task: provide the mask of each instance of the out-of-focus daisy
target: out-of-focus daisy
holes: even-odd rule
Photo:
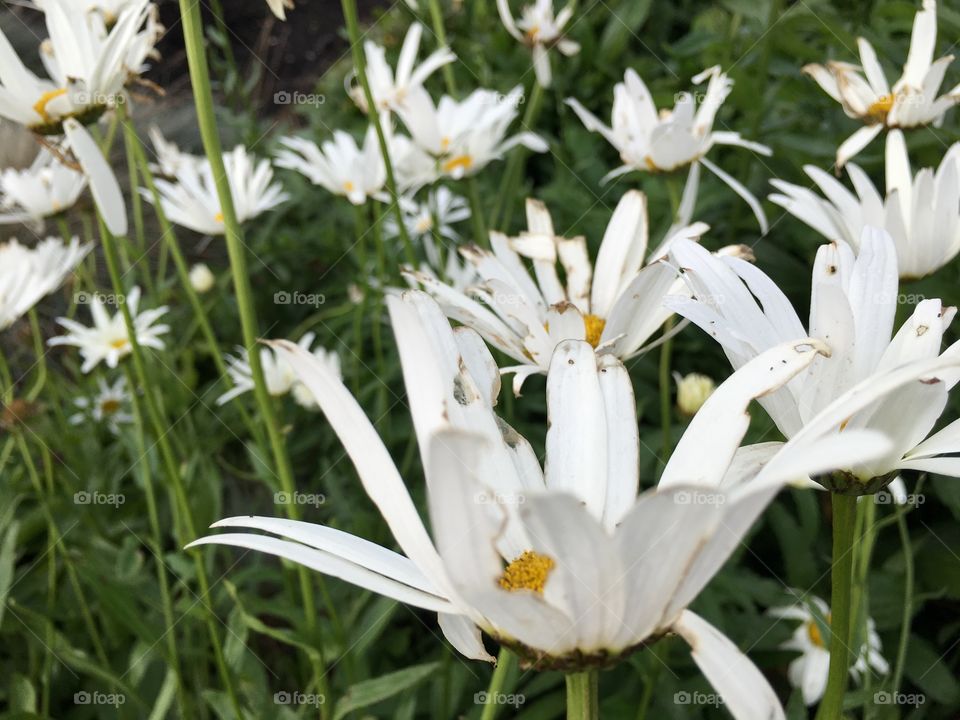
[[[868,228],[861,239],[859,256],[843,241],[821,247],[815,260],[808,335],[827,341],[832,356],[819,359],[782,389],[759,400],[785,437],[804,442],[831,436],[841,441],[852,428],[879,430],[891,440],[890,451],[868,463],[847,467],[822,481],[836,489],[863,494],[875,493],[892,480],[899,470],[910,469],[960,477],[960,436],[957,421],[928,437],[946,407],[950,391],[960,377],[960,341],[942,352],[942,340],[957,310],[936,299],[923,299],[897,332],[893,333],[899,293],[896,255],[891,238],[881,230]],[[735,258],[716,258],[695,243],[680,240],[671,247],[671,260],[682,269],[693,296],[667,297],[667,305],[702,328],[722,345],[734,369],[773,346],[807,331],[781,289],[758,268]]]
[[[46,149],[41,149],[31,166],[24,169],[7,168],[0,176],[0,223],[29,223],[42,228],[44,219],[68,209],[74,205],[87,184],[86,176],[68,167],[55,158]]]
[[[522,364],[502,370],[515,373],[514,390],[517,394],[528,375],[547,372],[557,344],[565,339],[585,340],[600,351],[625,360],[645,350],[647,342],[671,314],[661,303],[677,282],[676,270],[667,263],[656,261],[646,264],[648,233],[646,197],[638,191],[628,191],[619,202],[606,229],[596,262],[591,264],[584,236],[568,239],[556,235],[550,213],[541,201],[527,200],[528,231],[513,239],[499,233],[491,233],[492,252],[471,245],[460,250],[466,259],[473,264],[481,281],[467,293],[459,292],[432,277],[416,273],[411,276],[439,301],[448,316],[476,330],[491,344]],[[708,228],[701,223],[681,230],[679,236],[698,236]],[[521,258],[531,259],[535,276],[530,275]],[[557,263],[563,267],[566,283],[561,283]],[[662,256],[662,249],[654,253],[654,260]]]
[[[189,280],[193,289],[199,294],[203,294],[212,289],[215,283],[215,276],[207,265],[203,263],[199,263],[192,266],[189,272]]]
[[[476,174],[492,161],[499,159],[514,146],[522,145],[535,152],[545,152],[549,147],[540,136],[530,132],[521,132],[506,138],[508,128],[518,114],[518,106],[523,96],[522,87],[518,86],[505,96],[493,90],[477,89],[460,102],[445,94],[436,105],[424,89],[410,92],[404,105],[398,108],[398,113],[409,131],[414,142],[435,160],[438,174],[456,179]]]
[[[426,200],[420,204],[409,198],[401,198],[404,223],[409,237],[420,242],[423,247],[428,266],[433,272],[441,274],[452,280],[451,271],[460,281],[476,277],[473,269],[466,269],[463,263],[458,259],[455,245],[447,247],[447,258],[443,259],[443,248],[438,245],[437,239],[449,241],[454,244],[460,241],[460,235],[452,225],[470,219],[471,211],[467,199],[453,193],[446,186],[440,186],[429,192]],[[399,236],[398,224],[393,216],[384,219],[383,230],[385,238],[394,238]]]
[[[99,15],[106,26],[110,27],[115,24],[118,19],[121,12],[131,6],[136,4],[139,0],[94,0],[89,2],[82,2],[87,13],[95,13]],[[48,0],[30,0],[29,4],[39,10],[44,10],[48,3]]]
[[[829,649],[830,614],[828,605],[821,598],[810,596],[810,603],[771,609],[768,613],[775,617],[801,622],[792,636],[779,647],[800,652],[801,656],[791,661],[788,670],[788,678],[792,686],[800,690],[805,704],[809,706],[816,703],[822,698],[827,684],[830,654]],[[852,678],[859,683],[861,675],[871,671],[884,675],[889,672],[889,665],[881,654],[882,648],[873,619],[867,619],[867,639],[860,647],[850,671]]]
[[[202,234],[221,235],[225,233],[224,220],[210,163],[205,157],[194,157],[192,161],[185,160],[182,153],[176,164],[177,171],[175,179],[157,178],[156,183],[163,211],[170,221]],[[239,145],[224,154],[223,158],[234,207],[240,223],[246,222],[290,199],[278,181],[273,183],[273,171],[270,161],[249,154],[244,146]],[[168,165],[175,159],[168,148],[161,151]],[[153,203],[153,194],[141,187],[140,193],[148,202]]]
[[[131,413],[132,398],[126,383],[126,378],[122,375],[111,385],[102,378],[98,379],[98,393],[91,397],[81,397],[74,400],[74,404],[80,411],[69,417],[69,422],[74,425],[82,425],[91,421],[105,424],[112,433],[118,434],[120,425],[132,423],[135,416]]]
[[[149,128],[148,132],[156,157],[156,162],[150,164],[150,170],[155,174],[170,179],[176,179],[182,167],[186,165],[195,166],[202,161],[202,157],[181,151],[177,144],[165,138],[159,128],[154,125]]]
[[[316,409],[316,404],[311,395],[307,392],[283,355],[276,352],[273,347],[262,347],[260,351],[260,359],[266,385],[270,395],[277,397],[292,393],[297,403],[308,409]],[[239,348],[237,356],[228,358],[228,372],[234,384],[232,388],[217,399],[217,404],[222,405],[255,388],[246,348]],[[303,335],[297,345],[305,351],[310,353],[337,377],[341,377],[340,358],[336,352],[318,348],[311,350],[315,337],[315,333],[309,332]]]
[[[770,200],[779,205],[830,240],[842,240],[858,251],[860,238],[866,225],[881,227],[891,235],[896,249],[900,276],[904,279],[920,278],[934,272],[948,263],[960,252],[960,143],[955,143],[942,159],[938,169],[924,168],[913,176],[903,134],[898,128],[889,132],[886,143],[886,197],[882,196],[862,169],[852,162],[846,166],[855,190],[856,196],[829,174],[813,166],[805,166],[805,171],[823,193],[823,199],[807,188],[778,180],[771,182],[781,192],[770,195]]]
[[[81,245],[76,236],[66,243],[60,238],[48,237],[31,249],[22,245],[14,239],[0,245],[0,330],[7,328],[32,308],[38,301],[58,288],[92,248],[89,244]]]
[[[567,341],[558,347],[550,369],[547,392],[549,422],[544,468],[532,446],[493,412],[500,384],[495,362],[479,336],[467,327],[453,331],[436,304],[421,292],[387,296],[428,490],[429,533],[396,466],[362,409],[334,373],[306,351],[284,341],[274,343],[315,398],[352,459],[362,483],[392,531],[404,555],[324,525],[246,515],[219,521],[214,527],[258,530],[267,533],[233,532],[201,538],[196,544],[222,544],[261,551],[285,558],[417,607],[438,612],[440,629],[459,652],[473,659],[494,661],[482,643],[481,630],[519,655],[525,667],[571,671],[612,665],[669,632],[679,634],[692,648],[693,658],[736,718],[784,718],[782,708],[763,676],[730,640],[687,608],[728,557],[786,477],[835,462],[834,453],[795,455],[784,446],[778,475],[732,467],[737,448],[750,422],[745,413],[750,401],[799,373],[824,346],[801,339],[774,351],[725,381],[689,426],[658,487],[639,493],[639,441],[633,392],[627,369],[613,356],[598,357],[585,341]],[[700,483],[728,472],[729,486],[700,495]],[[861,453],[877,451],[872,441],[851,438]]]
[[[677,407],[682,415],[691,417],[697,413],[716,388],[713,379],[706,375],[699,373],[692,373],[682,376],[678,373],[674,373],[673,377],[677,387]]]
[[[286,21],[286,10],[292,10],[295,6],[293,0],[266,0],[268,7],[275,16],[282,21]]]
[[[699,181],[698,165],[703,165],[720,178],[751,207],[764,234],[768,227],[766,218],[758,200],[745,186],[705,157],[714,145],[733,145],[743,147],[762,155],[771,155],[768,146],[743,139],[738,132],[713,130],[716,115],[731,90],[733,81],[715,65],[694,77],[692,82],[698,85],[708,80],[705,93],[679,92],[673,109],[658,112],[650,93],[640,76],[632,68],[626,71],[624,81],[615,85],[611,126],[607,126],[575,99],[570,97],[566,102],[575,112],[588,130],[599,133],[619,151],[623,165],[609,173],[606,180],[631,171],[652,172],[667,172],[690,167],[687,191],[696,196],[696,186]],[[695,95],[702,97],[698,105]]]
[[[403,105],[410,92],[420,89],[428,77],[441,67],[456,60],[456,56],[446,47],[435,50],[417,67],[416,62],[423,31],[421,23],[414,22],[407,32],[399,56],[395,73],[387,61],[385,48],[369,40],[364,43],[364,49],[366,60],[366,74],[377,111],[394,110]],[[367,102],[362,88],[355,80],[348,90],[350,96],[363,112],[368,112]]]
[[[522,7],[520,19],[514,20],[507,0],[497,0],[497,7],[502,21],[509,34],[531,49],[534,68],[538,83],[545,88],[551,86],[552,76],[549,52],[554,47],[562,54],[569,57],[580,52],[580,44],[564,37],[564,28],[572,17],[575,2],[571,2],[554,16],[553,0],[538,0]]]
[[[825,65],[811,64],[804,66],[803,71],[811,76],[825,92],[838,102],[849,117],[861,120],[865,125],[843,142],[837,151],[836,164],[841,167],[863,149],[885,128],[910,128],[933,123],[939,125],[948,109],[960,101],[960,84],[943,96],[937,97],[947,68],[953,60],[952,54],[933,61],[937,33],[936,0],[923,0],[923,6],[915,16],[910,47],[901,77],[891,88],[871,44],[865,38],[857,38],[862,67],[844,62],[829,62]]]
[[[88,327],[74,320],[64,317],[58,318],[57,322],[68,331],[66,335],[58,336],[47,341],[49,346],[66,345],[79,348],[83,361],[81,371],[86,374],[102,361],[110,368],[115,368],[120,360],[131,353],[132,347],[121,309],[111,316],[106,309],[106,304],[99,294],[90,294],[90,311],[94,326]],[[119,302],[126,302],[132,317],[137,342],[141,346],[162,349],[166,346],[159,336],[166,334],[170,329],[167,324],[155,324],[168,310],[167,306],[139,311],[140,287],[134,287],[126,296],[117,298]]]

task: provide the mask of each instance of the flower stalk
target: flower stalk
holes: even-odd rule
[[[599,716],[598,670],[588,670],[582,672],[566,674],[567,716],[567,720],[596,720]]]

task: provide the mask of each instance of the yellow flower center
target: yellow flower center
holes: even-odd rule
[[[499,580],[500,586],[509,591],[529,590],[542,594],[549,575],[555,566],[555,561],[548,556],[539,554],[531,550],[527,550],[514,560],[508,564]]]
[[[110,342],[110,346],[115,349],[119,350],[124,348],[127,346],[128,342],[126,338],[120,338],[122,339],[117,339]]]
[[[585,339],[591,346],[595,348],[599,345],[606,321],[601,317],[591,314],[586,314],[583,318],[585,329]]]
[[[811,619],[811,620],[807,622],[807,632],[809,639],[813,645],[822,648],[826,647],[825,646],[820,628],[816,620]],[[828,626],[831,622],[832,616],[829,612],[825,619]]]
[[[343,183],[343,188],[345,192],[349,193],[353,192],[355,188],[355,184],[351,181],[347,181]]]
[[[660,169],[653,160],[651,156],[647,155],[644,159],[645,164],[648,170],[656,172]]]
[[[100,406],[102,413],[106,415],[110,415],[116,412],[120,409],[121,405],[119,401],[115,399],[107,399],[102,402]]]
[[[473,164],[473,158],[469,155],[459,155],[449,160],[443,164],[443,170],[446,172],[451,172],[456,169],[460,168],[467,170],[471,168]]]
[[[887,95],[882,96],[868,107],[867,111],[867,115],[879,122],[885,122],[888,114],[894,105],[895,97],[892,93]]]
[[[47,104],[56,98],[66,94],[67,88],[58,88],[43,93],[38,101],[33,105],[33,109],[42,117],[45,123],[48,123],[52,120],[46,111]]]
[[[443,137],[441,140],[441,149],[446,150],[449,146],[452,140],[448,137]]]
[[[214,216],[214,218],[215,222],[219,223],[223,223],[224,219],[224,216],[222,212],[217,212]]]

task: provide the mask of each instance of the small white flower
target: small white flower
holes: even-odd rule
[[[845,241],[857,251],[865,226],[881,227],[890,234],[896,248],[900,276],[904,279],[915,279],[931,274],[953,260],[960,252],[960,143],[955,143],[943,157],[938,169],[924,168],[913,176],[903,133],[898,128],[889,132],[886,142],[886,197],[882,196],[862,169],[853,162],[845,166],[855,188],[856,196],[829,174],[813,166],[803,168],[825,197],[821,198],[807,188],[778,180],[770,181],[781,192],[772,194],[769,199],[800,219],[829,240]]]
[[[821,598],[810,596],[810,603],[771,609],[768,613],[775,617],[801,622],[792,636],[779,647],[800,652],[800,656],[792,661],[788,668],[788,678],[792,686],[800,690],[805,704],[809,706],[818,702],[823,696],[827,683],[830,657],[829,640],[830,619],[829,607]],[[872,669],[881,675],[889,673],[889,665],[881,654],[882,647],[873,619],[867,619],[867,640],[861,645],[849,673],[857,683],[860,676]]]
[[[189,279],[192,287],[198,294],[203,294],[212,289],[215,283],[215,276],[206,264],[199,263],[192,266],[189,272]]]
[[[74,205],[87,184],[86,177],[63,164],[45,149],[41,149],[31,166],[24,169],[7,168],[0,175],[0,223],[30,223],[42,227],[44,219],[69,209]]]
[[[104,423],[112,433],[118,434],[120,425],[132,423],[135,416],[131,413],[132,397],[127,387],[125,377],[121,376],[111,386],[102,378],[98,379],[99,392],[94,397],[82,397],[74,400],[74,404],[80,411],[70,416],[69,422],[74,425],[80,425],[92,421],[98,423]]]
[[[293,0],[266,0],[268,7],[275,16],[282,21],[286,21],[286,10],[290,9],[294,9],[295,5]]]
[[[697,413],[716,388],[714,381],[708,376],[698,373],[692,373],[682,376],[678,373],[674,373],[674,379],[677,386],[677,405],[679,410],[683,415],[691,417]]]
[[[572,17],[575,3],[571,2],[554,16],[553,0],[538,0],[523,7],[520,18],[515,21],[511,13],[508,0],[497,0],[497,7],[502,21],[509,34],[531,49],[537,81],[542,87],[547,88],[551,85],[552,75],[549,54],[549,50],[555,47],[564,55],[570,57],[580,52],[580,44],[563,37],[564,28]]]
[[[68,244],[59,238],[49,237],[31,249],[22,245],[15,239],[0,245],[0,330],[5,329],[30,310],[38,301],[58,288],[92,248],[90,244],[81,245],[76,236]]]
[[[405,37],[399,56],[395,73],[387,61],[385,48],[371,41],[364,42],[364,51],[366,59],[366,74],[377,111],[394,110],[403,105],[408,95],[413,91],[421,89],[426,79],[441,67],[456,60],[456,56],[447,48],[439,48],[429,55],[419,66],[415,66],[424,27],[415,21],[410,27]],[[366,98],[362,88],[357,81],[348,88],[349,95],[363,112],[368,112]]]
[[[410,198],[401,198],[401,206],[408,235],[422,244],[427,262],[420,268],[436,277],[442,276],[450,280],[454,287],[463,290],[477,277],[471,265],[460,260],[455,244],[448,247],[446,260],[442,259],[442,248],[437,244],[437,239],[458,243],[461,238],[453,225],[471,218],[471,210],[466,199],[453,193],[446,186],[440,186],[429,192],[425,202],[418,203]],[[384,219],[383,230],[385,238],[399,237],[398,225],[394,217]]]
[[[758,200],[746,187],[705,157],[714,145],[731,145],[743,147],[762,155],[771,155],[771,150],[767,146],[743,139],[738,132],[713,130],[716,115],[730,92],[734,82],[715,65],[694,77],[693,84],[709,81],[698,105],[693,93],[685,92],[677,94],[674,109],[657,111],[650,93],[640,76],[631,68],[626,71],[624,81],[615,85],[611,126],[607,126],[575,99],[570,97],[566,102],[575,112],[589,131],[598,132],[619,152],[623,165],[607,175],[605,180],[633,171],[650,172],[667,172],[690,166],[687,192],[696,197],[696,187],[699,180],[698,166],[703,165],[720,178],[751,207],[763,232],[768,230],[767,220]]]
[[[628,191],[619,202],[609,222],[595,262],[591,264],[585,237],[567,238],[556,236],[550,214],[542,202],[527,200],[528,231],[513,239],[496,232],[491,233],[492,252],[472,246],[461,249],[463,256],[475,267],[479,282],[467,292],[456,290],[427,273],[407,273],[433,295],[450,317],[476,330],[491,344],[522,364],[502,369],[504,373],[515,372],[514,391],[518,394],[523,382],[530,374],[547,372],[557,344],[565,340],[584,340],[602,352],[625,360],[648,349],[648,341],[672,313],[662,306],[663,298],[678,285],[676,268],[659,260],[674,237],[697,237],[708,229],[702,222],[682,229],[660,246],[647,265],[648,230],[646,197],[638,191]],[[535,276],[531,277],[522,258],[531,259]],[[565,284],[560,281],[557,264],[564,270]]]
[[[864,38],[857,38],[862,67],[844,62],[829,62],[825,65],[808,64],[802,70],[812,77],[828,95],[838,102],[849,117],[861,120],[865,125],[843,142],[837,151],[836,164],[841,167],[863,149],[885,128],[907,128],[941,123],[947,110],[960,101],[960,84],[943,96],[937,97],[946,71],[953,59],[952,54],[933,61],[937,33],[936,0],[923,0],[923,6],[915,16],[909,51],[900,79],[891,88],[871,44]]]
[[[169,144],[161,144],[158,152],[161,168],[177,170],[173,179],[157,178],[156,183],[163,211],[170,221],[199,233],[210,235],[222,235],[225,231],[224,220],[210,163],[205,157],[187,156]],[[239,222],[244,223],[290,199],[279,183],[273,183],[273,170],[269,160],[257,158],[249,154],[244,146],[238,145],[231,151],[224,153],[223,159],[234,207]],[[153,196],[146,188],[140,188],[141,195],[152,204]]]
[[[316,404],[311,395],[302,388],[302,384],[283,355],[277,354],[273,346],[260,348],[260,359],[263,373],[268,392],[272,396],[277,397],[292,393],[297,403],[308,409],[316,409]],[[222,405],[239,396],[254,389],[254,382],[246,348],[238,348],[238,356],[228,358],[228,372],[235,385],[217,399],[217,404]],[[297,344],[306,352],[310,353],[337,377],[341,377],[340,359],[337,353],[320,347],[310,350],[315,338],[315,333],[309,332],[303,335]]]
[[[84,361],[80,370],[86,374],[102,361],[110,368],[115,368],[120,360],[130,354],[132,348],[122,312],[118,310],[112,317],[107,311],[103,299],[97,294],[92,294],[90,305],[93,327],[87,327],[72,319],[61,317],[56,321],[69,332],[65,335],[52,338],[47,342],[49,346],[65,345],[78,347]],[[139,312],[138,308],[141,292],[139,287],[134,287],[125,298],[118,299],[127,303],[132,318],[138,345],[162,350],[165,346],[160,337],[171,329],[166,324],[155,324],[168,310],[167,305]]]
[[[477,89],[461,102],[444,95],[436,106],[426,90],[421,89],[408,95],[407,100],[397,111],[410,133],[414,143],[435,160],[437,175],[457,179],[473,175],[517,145],[522,145],[536,152],[545,152],[549,147],[540,136],[530,132],[521,132],[508,138],[504,136],[518,113],[518,107],[523,97],[522,87],[518,86],[505,96],[491,90]]]

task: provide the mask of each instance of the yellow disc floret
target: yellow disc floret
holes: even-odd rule
[[[67,88],[58,88],[43,93],[38,101],[33,105],[33,109],[42,117],[45,124],[52,121],[46,110],[47,105],[53,100],[67,93]]]
[[[599,345],[606,321],[601,317],[591,314],[587,314],[583,316],[585,331],[585,339],[591,346],[595,348]]]
[[[524,552],[507,566],[499,580],[500,586],[508,591],[529,590],[542,594],[549,575],[555,566],[555,561],[548,556],[540,554],[531,550]]]
[[[881,123],[885,123],[886,119],[894,104],[895,97],[892,93],[882,96],[868,107],[867,111],[867,115]]]
[[[442,167],[445,172],[451,172],[457,169],[469,170],[473,164],[473,158],[469,155],[459,155],[445,162]]]

